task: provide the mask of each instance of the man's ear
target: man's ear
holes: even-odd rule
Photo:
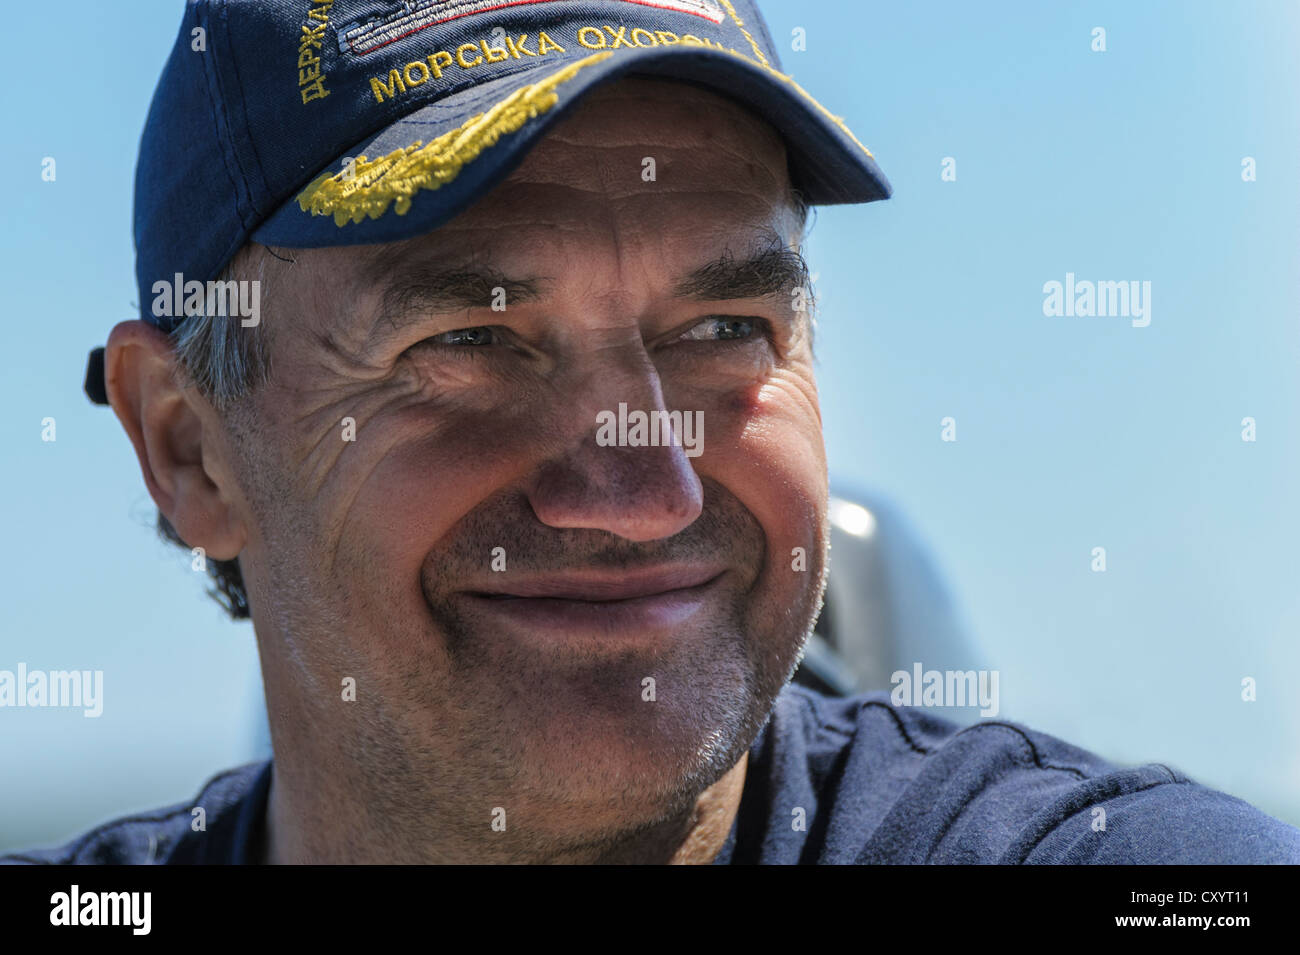
[[[230,483],[232,471],[221,458],[230,447],[219,431],[219,420],[214,410],[200,395],[183,390],[174,379],[174,357],[167,334],[140,319],[119,323],[111,332],[105,348],[105,385],[110,404],[134,446],[148,491],[164,516],[189,546],[202,546],[210,559],[233,560],[245,544],[245,529],[233,504],[234,488],[217,483]],[[208,470],[217,467],[217,480]]]

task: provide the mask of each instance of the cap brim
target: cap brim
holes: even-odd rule
[[[314,176],[254,231],[251,238],[266,245],[306,248],[396,241],[427,233],[455,217],[510,174],[538,140],[591,90],[628,74],[659,76],[696,83],[728,96],[762,116],[785,138],[793,183],[813,205],[869,202],[890,197],[891,187],[873,157],[843,124],[786,75],[725,49],[689,47],[607,51],[562,66],[534,67],[455,93],[420,108],[354,146]]]

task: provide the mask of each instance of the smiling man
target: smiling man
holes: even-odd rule
[[[111,404],[132,442],[167,535],[204,553],[232,616],[252,616],[262,664],[275,759],[216,777],[192,803],[108,824],[62,848],[12,857],[9,862],[963,862],[1300,861],[1300,832],[1160,765],[1124,770],[1041,733],[994,721],[964,731],[872,696],[835,700],[787,685],[821,605],[828,555],[826,466],[814,374],[807,269],[799,251],[807,204],[872,201],[890,192],[869,151],[784,73],[754,5],[724,0],[484,3],[297,1],[190,5],[145,128],[137,184],[137,277],[147,314],[118,326],[93,362],[87,390]]]
[[[430,235],[363,248],[253,250],[239,273],[263,277],[263,328],[273,372],[232,418],[184,397],[170,381],[170,341],[144,321],[119,325],[108,342],[107,390],[139,452],[148,485],[179,535],[221,560],[239,559],[262,652],[277,760],[270,800],[270,858],[356,861],[711,856],[718,851],[740,796],[744,755],[791,670],[817,609],[824,548],[825,478],[806,313],[791,310],[791,288],[804,281],[782,142],[763,122],[713,92],[634,77],[596,91],[485,198]],[[652,412],[684,409],[707,422],[706,453],[693,463],[682,445],[599,446],[597,416],[622,404]],[[805,574],[763,556],[799,547],[814,555]],[[641,158],[654,153],[659,181],[642,180]],[[411,840],[411,828],[438,830],[436,843]],[[345,678],[355,679],[356,702],[341,700]]]

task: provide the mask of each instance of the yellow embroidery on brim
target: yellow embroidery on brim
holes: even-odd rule
[[[314,215],[332,215],[337,226],[378,218],[392,205],[397,214],[403,215],[410,209],[412,198],[420,189],[436,189],[454,180],[462,168],[505,135],[517,131],[529,120],[549,110],[559,101],[554,89],[577,74],[583,68],[614,55],[611,50],[584,57],[538,82],[522,87],[484,113],[476,114],[459,127],[425,144],[421,140],[373,161],[358,156],[349,167],[339,172],[322,174],[298,194],[299,208]]]
[[[730,0],[720,0],[722,5],[750,44],[760,66],[770,73],[788,83],[817,109],[848,136],[866,155],[874,160],[874,156],[866,146],[860,142],[843,121],[841,117],[835,116],[788,75],[780,72],[770,65],[758,44],[748,31]],[[726,51],[750,62],[756,61],[733,48]]]
[[[748,41],[753,49],[755,55],[764,66],[769,66],[768,62],[760,47],[746,28],[743,21],[738,14],[730,0],[720,0],[726,11]]]
[[[760,62],[734,49],[728,49],[724,51],[749,63],[757,65],[770,74],[787,83],[803,96],[805,100],[849,137],[866,155],[874,160],[874,156],[866,146],[862,144],[844,122],[842,118],[832,113],[794,80],[792,76],[781,72],[765,62]]]

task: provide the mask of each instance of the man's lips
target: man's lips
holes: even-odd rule
[[[670,568],[618,571],[571,571],[529,575],[503,582],[497,589],[462,592],[485,611],[529,630],[555,630],[570,634],[593,631],[605,636],[623,631],[654,631],[684,623],[705,604],[726,568],[715,566],[680,566]]]
[[[714,566],[701,566],[633,571],[580,571],[529,575],[517,580],[512,578],[501,587],[471,593],[490,599],[538,598],[596,602],[606,602],[641,598],[694,588],[710,582],[724,572],[725,568]]]

